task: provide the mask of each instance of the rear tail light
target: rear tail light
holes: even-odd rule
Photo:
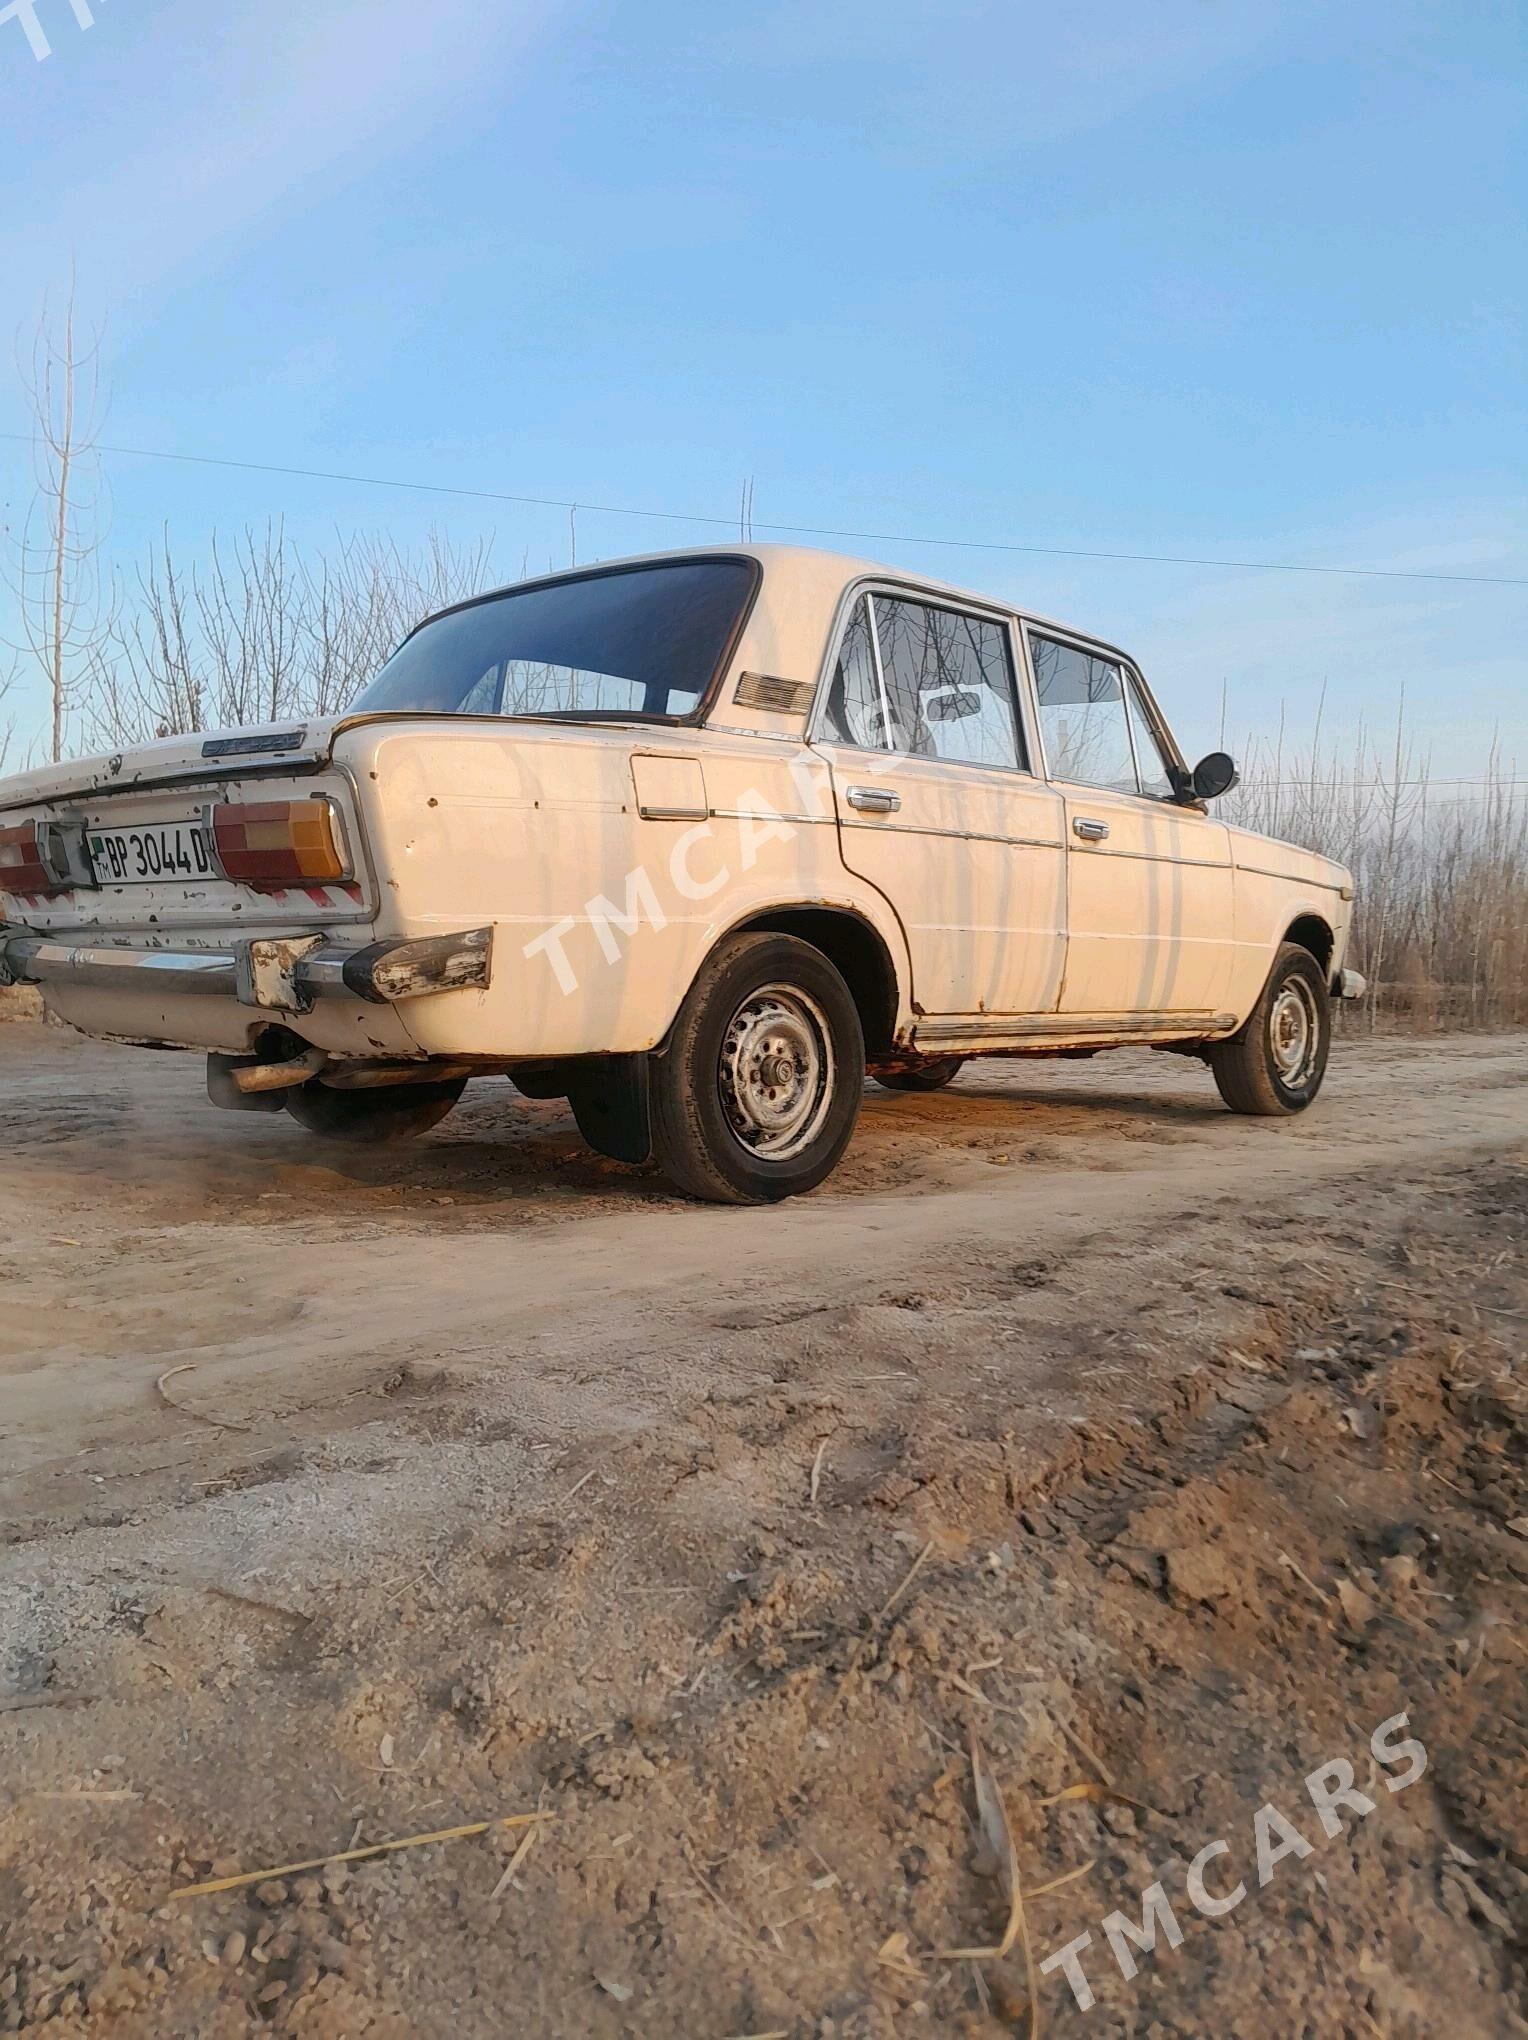
[[[228,879],[261,890],[344,881],[353,875],[336,804],[326,797],[290,802],[232,802],[212,804],[205,813],[216,863]]]
[[[67,846],[56,824],[30,822],[0,827],[0,893],[44,895],[65,891],[82,881],[82,873],[73,869]]]

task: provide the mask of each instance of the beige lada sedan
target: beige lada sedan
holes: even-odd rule
[[[0,977],[40,985],[49,1010],[87,1035],[205,1052],[212,1103],[235,1110],[281,1111],[327,1139],[373,1142],[429,1129],[478,1077],[505,1076],[531,1097],[565,1097],[595,1149],[658,1167],[698,1198],[762,1203],[812,1189],[830,1173],[853,1132],[867,1073],[898,1092],[946,1085],[969,1056],[1074,1055],[1139,1043],[1201,1056],[1234,1111],[1293,1115],[1315,1099],[1327,1064],[1331,999],[1364,989],[1345,963],[1353,893],[1348,872],[1320,856],[1216,821],[1207,806],[1236,776],[1222,753],[1189,769],[1136,663],[1088,634],[917,577],[815,550],[739,545],[643,557],[527,582],[450,608],[420,624],[343,716],[182,737],[0,781]]]

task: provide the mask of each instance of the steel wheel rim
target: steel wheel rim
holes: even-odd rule
[[[771,1161],[786,1161],[800,1154],[819,1135],[833,1097],[835,1068],[829,1023],[818,1004],[798,987],[776,983],[751,992],[733,1014],[724,1033],[718,1069],[718,1088],[724,1114],[735,1139],[751,1155]]]
[[[1277,1079],[1287,1089],[1301,1089],[1313,1073],[1320,1046],[1320,1016],[1312,989],[1302,979],[1294,978],[1281,987],[1271,1006],[1268,1024],[1269,1051]]]

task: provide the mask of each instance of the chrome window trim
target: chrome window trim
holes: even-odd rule
[[[883,736],[888,736],[893,728],[882,657],[878,623],[872,592],[866,592],[861,598],[868,627],[870,650],[877,692],[881,707]],[[899,755],[884,745],[881,753],[869,752],[867,746],[867,755]]]
[[[1133,689],[1146,726],[1155,741],[1158,752],[1170,779],[1173,765],[1186,773],[1187,768],[1175,738],[1167,725],[1138,668],[1128,659],[1123,662],[1124,679]],[[1173,800],[1171,795],[1148,794],[1142,787],[1141,798],[1154,801],[1158,805],[1184,805]],[[1131,723],[1132,744],[1135,736],[1133,718],[1127,718]],[[1137,751],[1137,775],[1140,780],[1140,761]]]
[[[1253,875],[1266,876],[1292,886],[1308,886],[1337,893],[1342,900],[1353,897],[1343,882],[1318,878],[1304,874],[1276,871],[1270,868],[1240,862],[1233,859],[1232,867],[1235,871]]]
[[[708,811],[706,819],[718,819],[758,821],[763,820],[802,825],[835,825],[838,819],[831,813],[813,815],[804,813],[778,812],[766,809],[747,809],[712,806]]]
[[[1090,844],[1089,857],[1111,858],[1225,871],[1231,867],[1222,860],[1177,856],[1167,852],[1155,850],[1134,850],[1110,847],[1104,840]],[[1101,790],[1086,789],[1090,795]]]
[[[1046,776],[1035,768],[1037,730],[1032,724],[1025,673],[1013,635],[1020,621],[1017,613],[996,604],[958,598],[913,582],[901,582],[885,575],[864,575],[849,583],[841,595],[817,679],[813,703],[806,725],[806,744],[833,743],[867,758],[892,758],[904,763],[969,771],[1007,773],[1041,786]],[[991,764],[982,761],[928,757],[882,748],[869,748],[824,733],[831,674],[857,601],[866,600],[877,685],[885,728],[890,728],[891,720],[873,596],[878,593],[961,616],[974,617],[996,625],[1004,634],[1016,739],[1024,745],[1027,763]]]
[[[1146,798],[1142,773],[1139,748],[1127,690],[1131,687],[1132,677],[1121,663],[1118,668],[1122,707],[1136,783],[1134,791],[1138,797]]]
[[[953,841],[986,842],[1012,847],[1021,847],[1063,852],[1068,847],[1061,837],[1049,838],[995,834],[903,822],[889,823],[844,818],[839,821],[840,829],[865,829],[884,833],[889,826],[899,833],[932,837]]]
[[[956,597],[943,590],[884,574],[865,574],[848,583],[841,592],[819,669],[805,729],[806,744],[837,743],[866,757],[886,757],[965,770],[1006,772],[1061,792],[1074,789],[1147,804],[1154,812],[1169,807],[1182,814],[1204,814],[1202,806],[1140,791],[1140,768],[1133,719],[1122,701],[1137,788],[1132,792],[1061,780],[1053,773],[1045,740],[1030,638],[1039,635],[1117,667],[1122,687],[1134,685],[1139,706],[1166,762],[1188,774],[1182,751],[1137,661],[1122,649],[1072,629],[996,603]],[[877,688],[885,724],[891,723],[873,597],[876,592],[992,622],[1006,630],[1017,730],[1025,746],[1028,764],[984,765],[967,760],[919,759],[908,753],[870,749],[824,734],[830,676],[857,601],[866,600]]]
[[[1139,769],[1127,706],[1123,698],[1125,663],[1124,656],[1111,648],[1073,633],[1024,618],[1023,631],[1037,714],[1044,726],[1032,640],[1037,636],[1114,667],[1119,677],[1121,688],[1121,708],[1137,784],[1134,790],[1059,779],[1051,768],[1048,751],[1046,755],[1047,778],[1056,786],[1127,799],[1139,799]]]
[[[1133,683],[1146,720],[1166,759],[1186,772],[1181,750],[1135,660],[1119,649],[1066,628],[1024,615],[1018,618],[1037,721],[1040,715],[1038,686],[1030,640],[1036,635],[1116,666],[1123,687]],[[1183,814],[1204,813],[1203,808],[1141,791],[1140,770],[1133,726],[1127,704],[1121,701],[1138,785],[1134,792],[1059,779],[1051,770],[1048,752],[1044,753],[1045,778],[1054,786],[1146,803],[1155,811],[1170,807]]]

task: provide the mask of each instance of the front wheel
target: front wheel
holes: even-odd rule
[[[1207,1057],[1222,1099],[1235,1112],[1260,1116],[1285,1116],[1300,1112],[1314,1101],[1323,1081],[1331,1041],[1331,1009],[1328,989],[1319,964],[1308,950],[1288,942],[1281,947],[1268,980],[1248,1021],[1232,1039],[1207,1045]]]
[[[314,1081],[289,1089],[283,1094],[287,1110],[305,1129],[324,1138],[352,1145],[378,1145],[423,1133],[442,1121],[458,1102],[467,1084],[464,1077],[439,1082],[402,1084],[353,1089],[335,1089]]]
[[[685,999],[665,1050],[651,1059],[649,1074],[653,1155],[660,1167],[681,1190],[708,1201],[763,1204],[805,1192],[819,1184],[836,1165],[854,1129],[864,1084],[864,1041],[856,1005],[840,973],[823,953],[793,936],[753,932],[726,939],[708,960]]]

